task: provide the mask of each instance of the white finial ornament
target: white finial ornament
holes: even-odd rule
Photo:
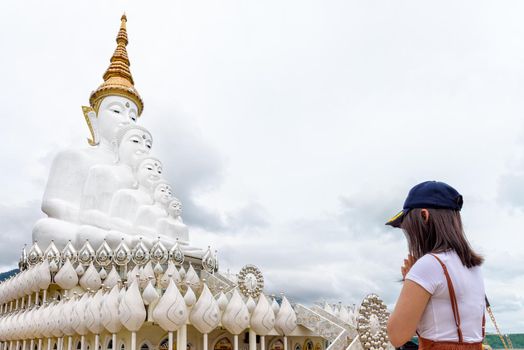
[[[297,324],[297,318],[295,313],[289,302],[286,297],[283,297],[280,309],[276,317],[275,324],[275,329],[281,334],[286,336],[290,334],[296,328]]]
[[[54,278],[55,282],[59,287],[63,289],[68,290],[74,287],[78,284],[78,276],[74,268],[69,259],[67,259],[63,265],[57,273]]]
[[[188,311],[185,300],[180,293],[176,285],[172,279],[170,279],[166,290],[153,311],[153,318],[165,331],[172,332],[177,330],[181,327],[186,324],[188,317]]]
[[[249,326],[249,313],[247,307],[243,301],[242,298],[236,289],[234,289],[233,294],[222,316],[222,326],[235,335],[239,334],[245,329]]]
[[[273,310],[267,298],[264,294],[261,294],[259,298],[258,302],[252,314],[251,319],[250,325],[253,330],[259,335],[263,336],[269,334],[274,327],[275,323],[275,315]]]
[[[138,287],[138,283],[135,279],[128,288],[121,300],[119,306],[119,317],[121,322],[125,328],[132,332],[138,331],[144,322],[146,318],[146,310]]]
[[[190,318],[191,324],[198,330],[203,334],[207,334],[217,327],[220,322],[219,313],[219,308],[217,303],[206,284],[204,284],[203,290],[198,300],[194,306],[191,311]]]

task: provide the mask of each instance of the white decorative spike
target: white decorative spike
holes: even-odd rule
[[[184,325],[185,325],[188,319],[188,310],[185,301],[173,280],[169,279],[168,285],[166,290],[153,311],[153,318],[165,331],[172,332],[177,330]]]
[[[111,289],[120,282],[121,282],[121,280],[120,276],[116,270],[115,266],[113,265],[109,273],[105,279],[104,281],[104,285],[108,288]]]
[[[139,330],[144,322],[146,318],[146,311],[139,289],[138,285],[138,281],[134,280],[131,284],[125,293],[120,302],[119,307],[119,318],[124,327],[130,331],[135,332]]]
[[[247,301],[246,304],[248,310],[250,314],[252,313],[256,306],[256,304],[252,297],[250,296],[249,296]]]
[[[92,262],[91,262],[88,268],[85,272],[80,279],[79,283],[80,283],[81,287],[87,290],[88,289],[95,291],[99,289],[101,285],[102,282],[99,274]]]
[[[269,334],[274,327],[275,323],[275,314],[266,296],[262,293],[259,297],[258,302],[252,314],[250,324],[251,328],[259,335],[264,336]]]
[[[192,265],[191,263],[187,272],[184,279],[186,284],[196,290],[200,289],[201,282],[199,277]]]
[[[233,294],[222,316],[222,326],[226,328],[230,332],[235,335],[239,334],[245,329],[249,326],[249,313],[247,307],[243,301],[242,298],[236,289],[234,289]]]
[[[147,284],[147,285],[142,294],[142,298],[144,302],[145,305],[149,305],[160,298],[159,294],[153,286],[150,280]]]
[[[229,301],[228,300],[225,294],[221,291],[217,301],[220,310],[223,311],[225,310]]]
[[[101,308],[101,320],[104,327],[111,333],[117,333],[122,329],[122,324],[118,316],[119,308],[119,295],[120,293],[118,285],[114,285],[111,290],[109,294],[104,297]]]
[[[275,329],[282,335],[286,336],[290,334],[296,328],[297,324],[297,318],[295,312],[291,306],[287,298],[283,297],[280,309],[276,317],[275,324]]]
[[[74,268],[69,259],[67,259],[54,278],[55,282],[59,287],[63,289],[68,290],[74,287],[78,284],[78,276]]]
[[[273,310],[275,314],[276,315],[279,311],[280,307],[277,301],[276,300],[275,296],[273,294],[273,298],[272,303],[271,305]]]
[[[208,287],[204,284],[202,292],[198,300],[192,309],[189,319],[190,319],[191,323],[200,333],[207,334],[214,330],[218,326],[220,322],[219,313],[219,309],[218,305],[216,301],[213,297]]]
[[[187,289],[185,296],[184,294],[184,299],[188,307],[192,307],[195,303],[196,301],[196,297],[191,287],[188,287],[188,291]]]

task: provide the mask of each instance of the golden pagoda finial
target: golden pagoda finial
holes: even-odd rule
[[[110,60],[110,64],[103,76],[104,82],[90,95],[90,105],[97,112],[101,101],[105,97],[111,95],[116,95],[126,97],[135,103],[138,108],[138,115],[142,114],[143,106],[143,101],[134,86],[134,81],[129,68],[130,64],[126,48],[128,41],[126,26],[127,18],[124,12],[121,18],[121,24],[118,34],[116,38],[117,46]]]

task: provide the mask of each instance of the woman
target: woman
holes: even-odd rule
[[[466,238],[463,230],[460,213],[462,206],[462,196],[450,186],[442,182],[428,181],[415,186],[410,190],[402,211],[385,224],[402,228],[408,240],[409,254],[401,269],[404,282],[402,290],[388,324],[388,335],[391,343],[397,348],[409,340],[417,333],[419,337],[419,348],[436,350],[459,349],[481,349],[484,336],[484,322],[485,296],[483,279],[480,268],[483,258],[473,251]]]

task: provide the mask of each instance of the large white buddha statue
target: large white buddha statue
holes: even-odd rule
[[[173,198],[168,204],[167,208],[168,216],[158,219],[156,223],[156,231],[161,238],[161,239],[174,241],[178,238],[181,243],[187,243],[189,238],[188,237],[188,228],[183,222],[181,217],[182,211],[182,204],[177,198]]]
[[[42,202],[42,209],[49,217],[38,221],[33,229],[33,240],[38,240],[42,246],[46,246],[53,238],[56,246],[63,246],[70,240],[74,241],[79,219],[79,211],[81,203],[82,192],[88,176],[90,168],[96,164],[111,164],[115,161],[111,142],[115,137],[116,130],[124,125],[135,123],[138,116],[142,113],[143,107],[142,99],[134,87],[134,82],[129,69],[129,61],[126,49],[127,42],[126,17],[122,16],[121,25],[117,38],[117,47],[111,59],[110,65],[103,77],[105,81],[90,95],[90,107],[83,107],[84,115],[91,134],[89,141],[90,147],[85,149],[70,149],[60,152],[55,158],[53,162]]]
[[[110,225],[112,229],[129,234],[134,233],[133,226],[139,208],[145,205],[152,205],[154,202],[152,194],[154,188],[158,182],[162,180],[162,174],[163,170],[161,161],[153,157],[146,157],[140,163],[136,172],[137,187],[132,189],[122,189],[116,192],[112,199],[109,212],[110,218]]]

